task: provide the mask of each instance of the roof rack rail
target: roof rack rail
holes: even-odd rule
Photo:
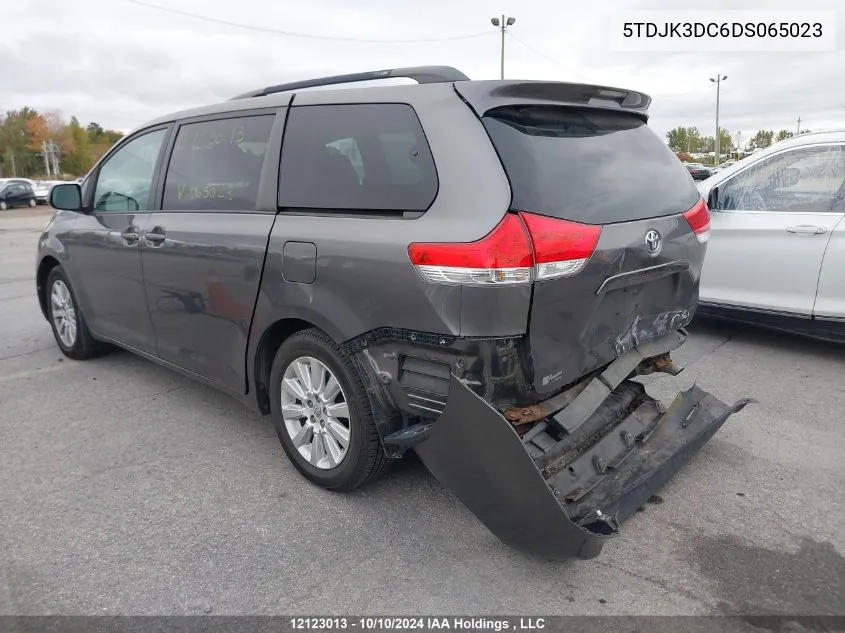
[[[318,78],[270,86],[252,91],[234,97],[230,100],[249,98],[307,88],[390,78],[408,78],[413,79],[420,83],[442,83],[458,81],[468,81],[469,77],[453,67],[445,66],[422,66],[380,70]]]

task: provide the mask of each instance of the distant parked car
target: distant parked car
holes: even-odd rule
[[[708,167],[699,163],[684,163],[693,180],[699,181],[709,178],[712,174]]]
[[[0,179],[0,185],[12,184],[13,183],[22,184],[26,184],[34,189],[36,182],[27,178],[14,177],[8,178]]]
[[[736,160],[729,160],[709,168],[711,175],[715,174],[726,168],[731,166],[731,165],[735,164]]]
[[[54,184],[56,183],[48,181],[36,181],[34,188],[37,204],[47,204],[49,198],[49,194]]]
[[[26,182],[19,182],[12,180],[0,185],[0,210],[4,210],[18,206],[27,206],[34,207],[37,205],[35,193],[31,185]]]

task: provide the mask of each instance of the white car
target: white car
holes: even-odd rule
[[[828,340],[845,340],[845,162],[845,131],[806,134],[777,143],[730,166],[697,185],[711,210],[711,233],[701,279],[699,312],[801,333]]]

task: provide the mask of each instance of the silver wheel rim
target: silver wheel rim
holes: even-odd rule
[[[0,210],[6,210],[7,208],[7,203],[5,202],[1,202],[0,205]]]
[[[51,300],[52,316],[56,332],[60,340],[65,347],[70,348],[75,344],[77,335],[77,323],[74,305],[67,285],[61,280],[57,280],[52,284],[51,295]]]
[[[281,402],[284,424],[294,446],[301,456],[317,469],[328,470],[335,468],[344,460],[348,451],[351,425],[348,404],[343,391],[335,375],[325,364],[313,357],[304,356],[296,359],[285,369],[281,383]]]

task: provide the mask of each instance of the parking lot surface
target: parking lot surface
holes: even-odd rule
[[[845,347],[717,323],[693,323],[690,340],[673,356],[687,369],[678,377],[648,377],[649,391],[665,400],[695,382],[728,403],[747,395],[760,401],[732,418],[691,464],[622,529],[596,560],[558,563],[529,557],[503,546],[414,459],[404,460],[379,482],[349,495],[332,494],[310,485],[288,464],[268,418],[258,417],[227,396],[123,351],[83,363],[63,358],[38,307],[34,286],[35,246],[50,210],[0,212],[0,614],[376,614],[716,614],[725,613],[844,614],[845,602]]]

